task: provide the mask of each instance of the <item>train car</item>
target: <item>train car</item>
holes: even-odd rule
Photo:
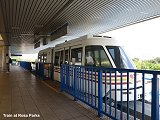
[[[133,63],[123,49],[122,45],[117,41],[114,39],[110,37],[104,36],[87,35],[82,37],[69,41],[55,46],[54,55],[55,55],[53,59],[54,61],[54,65],[56,68],[56,69],[60,68],[60,65],[66,63],[72,65],[72,64],[76,65],[91,66],[99,66],[111,68],[119,68],[134,69],[135,67],[133,64]]]
[[[52,60],[53,56],[53,52],[54,48],[45,48],[47,49],[40,50],[38,54],[38,60],[39,62],[48,63],[52,63],[53,59]]]
[[[111,37],[105,36],[89,35],[87,35],[82,37],[59,44],[55,46],[52,58],[53,59],[54,69],[54,80],[60,81],[60,65],[63,64],[75,65],[90,66],[104,67],[111,68],[120,68],[131,69],[135,69],[135,66],[134,66],[132,61],[125,52],[121,44],[116,40]],[[121,97],[121,92],[119,91],[116,92],[113,90],[116,84],[116,85],[117,89],[121,89],[120,79],[119,81],[115,83],[115,82],[114,78],[113,80],[107,82],[108,87],[105,94],[104,90],[105,91],[103,88],[103,96],[109,96],[108,92],[109,93],[111,94],[113,101],[116,93],[116,100],[119,101],[121,100],[120,95]],[[142,90],[142,83],[140,79],[138,79],[136,84],[136,98],[137,100],[141,98]],[[130,82],[129,89],[129,100],[132,101],[134,100],[134,84],[133,79],[132,81],[128,81]],[[123,93],[123,101],[127,101],[127,96],[126,92],[127,84],[127,77],[126,79],[124,78],[122,82],[123,86],[122,95]],[[117,72],[117,76],[120,76],[119,72],[118,74]],[[133,75],[128,76],[133,78]],[[85,92],[90,92],[88,91],[90,90],[86,89],[87,91]],[[90,81],[86,83],[90,84]],[[111,74],[111,76],[115,76]],[[103,80],[105,79],[103,76]],[[105,86],[104,83],[103,86]],[[99,92],[94,92],[97,93]]]
[[[53,54],[54,48],[45,48],[47,49],[40,50],[38,54],[38,60],[40,63],[44,63],[44,76],[46,77],[50,77],[51,75],[51,65],[53,62]]]

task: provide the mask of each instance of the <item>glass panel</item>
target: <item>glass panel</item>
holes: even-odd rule
[[[55,53],[55,59],[54,64],[55,66],[59,66],[59,63],[60,51],[56,52]]]
[[[82,63],[82,48],[74,48],[76,49],[72,49],[71,52],[71,60],[73,65],[73,59],[76,65],[81,65]]]
[[[101,66],[106,67],[112,68],[110,67],[112,67],[110,62],[107,56],[106,55],[105,51],[102,49],[100,51],[100,56]]]
[[[64,51],[61,51],[60,64],[63,64],[64,55]]]
[[[92,51],[92,47],[91,46],[87,46],[89,47],[86,47],[86,55],[85,53],[86,57],[85,56],[86,60],[85,64],[89,66],[91,66],[95,65],[93,58],[94,58],[93,54],[95,54],[93,52],[95,51]],[[98,59],[98,61],[99,61],[99,60]]]
[[[68,64],[69,62],[69,55],[68,51],[70,50],[65,50],[65,64]]]
[[[47,61],[47,54],[45,53],[43,53],[43,62],[46,63]]]
[[[121,61],[125,69],[126,68],[133,68],[134,69],[135,68],[132,61],[126,54],[123,48],[121,47],[119,47],[121,55],[121,59],[123,59]]]
[[[104,50],[102,46],[88,46],[85,48],[86,52],[85,57],[86,55],[86,60],[85,64],[91,66],[97,66],[110,67],[108,68],[112,67],[112,66]]]
[[[132,62],[128,57],[124,51],[122,47],[116,46],[106,46],[113,60],[114,61],[117,68],[128,68],[132,69],[135,68]]]

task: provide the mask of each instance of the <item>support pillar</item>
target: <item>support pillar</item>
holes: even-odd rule
[[[2,62],[1,60],[2,67],[2,71],[6,71],[7,67],[6,69],[6,54],[9,54],[9,46],[3,46],[2,49]]]

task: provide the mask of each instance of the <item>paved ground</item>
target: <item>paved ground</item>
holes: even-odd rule
[[[12,66],[11,71],[10,73],[0,72],[0,120],[17,120],[15,119],[22,120],[32,120],[30,119],[39,120],[100,120],[100,118],[98,118],[96,114],[94,114],[67,97],[63,94],[55,91],[42,82],[39,78],[37,78],[29,72],[24,70],[21,68],[17,66]]]

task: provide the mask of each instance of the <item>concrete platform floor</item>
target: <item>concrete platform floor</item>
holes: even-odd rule
[[[99,120],[101,119],[97,117],[97,115],[86,109],[74,101],[63,94],[59,92],[52,89],[45,84],[38,78],[34,76],[34,75],[18,66],[13,66],[11,67],[11,71],[10,73],[0,72],[0,120],[33,120],[31,119],[38,120]]]

